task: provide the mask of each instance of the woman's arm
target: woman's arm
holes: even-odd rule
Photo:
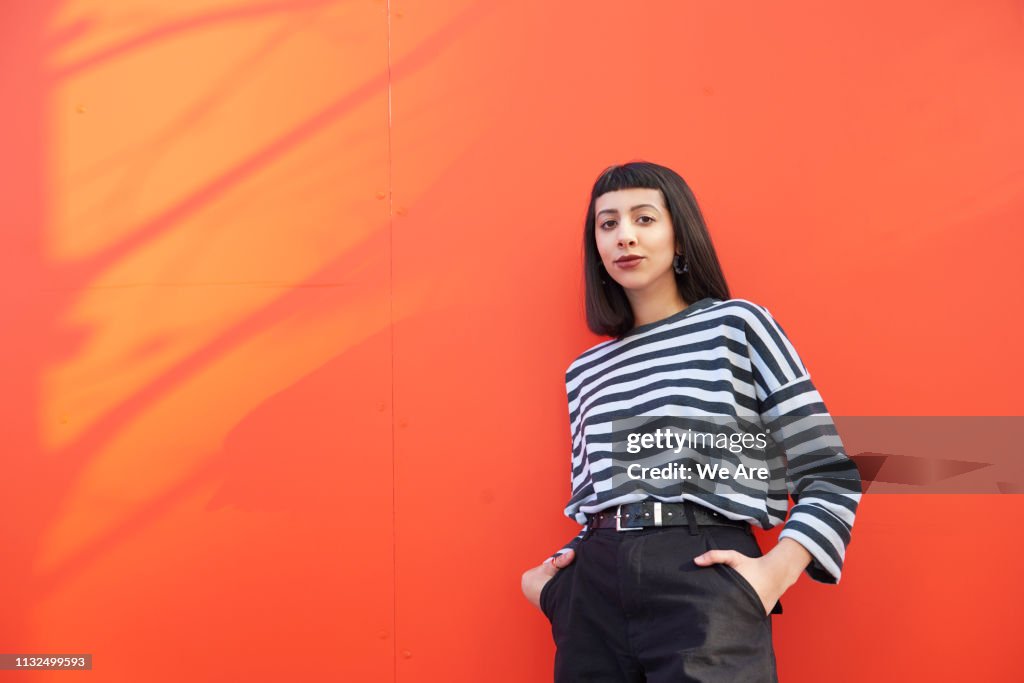
[[[812,555],[804,546],[790,538],[781,538],[773,549],[763,556],[766,562],[782,585],[784,591],[795,583],[812,560]]]
[[[756,307],[749,325],[748,339],[760,415],[764,426],[785,455],[787,488],[794,504],[779,536],[779,542],[789,539],[803,547],[811,556],[803,570],[815,581],[834,584],[839,582],[856,512],[862,493],[862,481],[856,465],[847,455],[834,423],[805,366],[784,331],[765,308]],[[799,554],[784,549],[782,557],[788,558],[786,565],[798,563]]]

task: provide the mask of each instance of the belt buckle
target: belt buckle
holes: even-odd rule
[[[662,502],[658,501],[653,502],[654,524],[655,527],[660,527],[664,526],[663,519]]]
[[[616,512],[615,516],[616,520],[616,531],[642,530],[642,527],[621,527],[621,520],[623,516],[621,511],[622,503],[616,507]]]

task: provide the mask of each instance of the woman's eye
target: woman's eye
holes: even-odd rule
[[[639,223],[643,225],[647,225],[656,221],[653,217],[645,215],[641,215],[637,219]],[[617,221],[612,219],[600,224],[601,229],[607,229],[614,226]]]

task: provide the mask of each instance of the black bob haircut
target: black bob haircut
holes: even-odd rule
[[[620,338],[634,327],[634,315],[624,290],[608,273],[601,260],[596,243],[595,207],[596,199],[607,192],[636,188],[646,188],[660,190],[671,218],[676,248],[682,250],[689,270],[681,274],[673,272],[679,293],[688,304],[710,297],[726,300],[731,298],[727,284],[698,204],[689,186],[681,176],[667,167],[645,161],[635,161],[606,168],[596,180],[592,190],[583,234],[585,301],[587,326],[595,334]]]

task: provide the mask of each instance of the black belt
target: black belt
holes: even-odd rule
[[[619,531],[638,530],[643,528],[686,525],[690,526],[691,533],[697,534],[696,527],[702,525],[719,525],[741,527],[752,533],[749,520],[733,520],[704,506],[688,501],[673,503],[646,500],[640,502],[625,504],[587,515],[588,529],[613,528]]]

